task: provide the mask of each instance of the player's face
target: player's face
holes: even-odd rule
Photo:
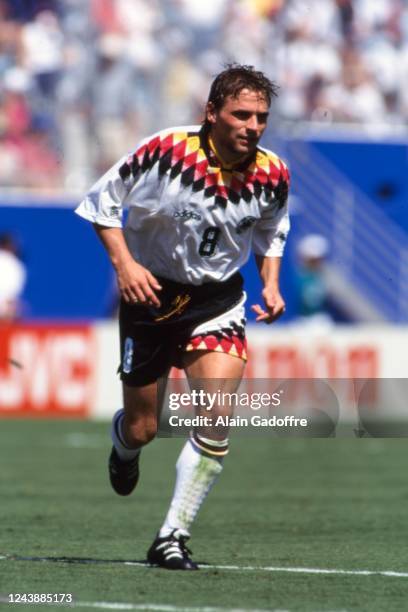
[[[207,119],[211,125],[211,135],[215,145],[226,162],[232,162],[249,155],[254,151],[267,125],[269,110],[269,105],[262,93],[246,89],[243,89],[237,97],[228,96],[220,109],[216,110],[210,102],[207,106]]]

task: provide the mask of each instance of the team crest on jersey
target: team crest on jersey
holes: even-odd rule
[[[239,234],[243,233],[244,231],[248,229],[255,223],[256,219],[255,217],[251,216],[247,216],[242,219],[238,224],[236,231]]]
[[[120,218],[121,214],[121,210],[119,206],[115,205],[114,205],[110,207],[110,216],[114,218]]]
[[[249,203],[254,196],[257,200],[262,196],[269,202],[278,202],[278,206],[282,207],[286,203],[289,177],[287,168],[277,156],[258,149],[250,161],[230,169],[223,168],[216,156],[208,147],[207,135],[202,128],[200,133],[176,132],[160,134],[141,146],[135,153],[119,170],[122,179],[125,183],[131,175],[135,178],[157,165],[159,176],[163,177],[169,175],[171,180],[179,177],[183,187],[191,187],[193,192],[203,192],[204,198],[214,198],[215,204],[224,207],[229,203],[237,204],[242,200]]]
[[[281,231],[277,233],[276,238],[280,240],[283,243],[285,243],[287,239],[287,234]]]

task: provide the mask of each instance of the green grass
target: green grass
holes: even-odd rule
[[[106,463],[110,447],[107,424],[97,423],[2,420],[0,424],[0,554],[20,557],[87,558],[107,562],[95,564],[50,561],[0,560],[0,593],[73,593],[77,600],[201,607],[296,610],[317,612],[363,610],[407,610],[408,579],[377,576],[319,575],[239,570],[203,569],[195,573],[179,573],[120,564],[113,560],[142,560],[163,518],[172,492],[175,461],[183,441],[159,439],[142,453],[142,478],[136,493],[124,500],[114,495],[107,484]],[[407,571],[407,508],[408,504],[407,449],[405,439],[319,439],[245,438],[235,438],[224,472],[195,523],[191,543],[195,560],[218,565],[302,567]],[[16,610],[16,606],[0,603],[0,610]],[[50,610],[54,607],[36,606],[38,610]]]

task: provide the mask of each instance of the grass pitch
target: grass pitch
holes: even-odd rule
[[[191,544],[196,561],[213,565],[198,572],[180,573],[121,563],[142,560],[166,512],[174,481],[174,463],[183,442],[179,439],[157,440],[143,451],[141,463],[142,475],[137,491],[128,498],[118,498],[108,486],[106,465],[110,447],[107,424],[71,421],[61,422],[4,420],[0,422],[0,512],[1,522],[0,559],[0,594],[3,601],[9,593],[72,593],[76,601],[75,610],[103,609],[166,610],[242,609],[297,610],[318,612],[407,610],[408,577],[353,574],[359,570],[408,572],[407,549],[407,506],[408,502],[407,443],[404,439],[367,439],[339,438],[329,439],[235,438],[222,476],[211,493],[194,526]],[[352,573],[315,574],[294,572],[292,568],[346,569]],[[28,605],[0,603],[0,610],[28,609]],[[36,606],[40,610],[64,610],[60,606]],[[287,572],[270,569],[287,568]]]

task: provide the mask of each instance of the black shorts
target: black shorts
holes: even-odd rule
[[[162,305],[159,309],[152,306],[137,304],[129,304],[122,300],[120,304],[119,316],[121,359],[119,370],[121,380],[128,386],[141,386],[149,384],[166,375],[171,366],[180,367],[182,355],[194,329],[199,325],[227,311],[241,300],[243,293],[243,278],[238,272],[225,282],[210,282],[199,286],[187,285],[161,278],[156,276],[163,289],[158,293]]]

